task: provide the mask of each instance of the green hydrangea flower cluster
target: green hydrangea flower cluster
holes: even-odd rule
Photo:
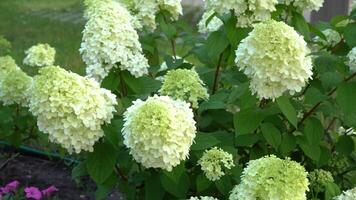
[[[201,168],[204,172],[205,176],[210,180],[212,181],[216,181],[220,179],[221,177],[225,175],[223,168],[231,169],[234,165],[233,161],[233,157],[230,153],[226,152],[219,148],[215,147],[213,148],[205,151],[203,155],[199,160],[198,163],[201,167]]]
[[[190,108],[188,103],[178,100],[174,100],[167,96],[154,96],[149,98],[145,101],[139,100],[134,101],[132,106],[128,108],[124,115],[124,129],[123,127],[124,144],[130,149],[130,153],[138,163],[140,163],[147,168],[159,168],[171,171],[173,167],[177,166],[180,162],[188,157],[190,147],[192,144],[196,134],[196,130],[193,112]]]
[[[34,46],[25,51],[26,55],[26,56],[23,62],[26,65],[33,67],[39,67],[50,66],[54,64],[55,60],[55,58],[56,50],[53,48],[48,44],[38,44]]]
[[[204,86],[204,82],[200,79],[198,74],[194,70],[182,69],[178,69],[176,70],[172,70],[168,71],[164,78],[162,87],[159,91],[160,95],[169,96],[175,99],[186,101],[191,103],[193,108],[198,108],[198,100],[207,100],[209,97],[207,90]]]
[[[241,183],[232,190],[229,200],[269,200],[273,199],[284,200],[306,200],[306,190],[307,192],[309,183],[307,177],[307,173],[302,165],[289,159],[280,159],[273,155],[254,160],[249,161],[248,165],[243,171]]]
[[[70,153],[74,152],[79,153],[83,150],[86,151],[93,151],[93,144],[100,139],[104,134],[101,126],[105,123],[109,123],[113,117],[113,113],[115,110],[116,100],[116,96],[109,91],[100,87],[99,83],[92,79],[82,77],[74,73],[65,70],[57,66],[50,66],[39,69],[39,75],[34,77],[33,83],[29,89],[29,109],[33,115],[37,117],[37,124],[40,131],[48,134],[51,142],[58,143]]]
[[[27,90],[30,85],[32,81],[32,78],[22,71],[17,65],[13,59],[9,55],[4,57],[0,57],[0,100],[6,105],[18,104],[24,107],[26,107],[28,103],[27,98]]]
[[[283,95],[284,92],[289,91],[290,95],[302,90],[306,83],[312,76],[312,59],[308,55],[310,52],[302,36],[297,33],[294,29],[283,22],[279,22],[272,20],[266,22],[255,25],[254,29],[241,43],[236,51],[236,64],[251,80],[250,87],[253,93],[256,93],[260,99],[275,99]]]
[[[309,177],[310,184],[310,188],[314,190],[315,191],[320,192],[324,190],[325,186],[329,183],[335,182],[334,181],[332,174],[328,171],[326,171],[322,169],[317,169],[309,173],[308,177]]]

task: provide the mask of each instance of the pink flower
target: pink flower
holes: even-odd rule
[[[53,193],[57,192],[59,190],[54,186],[53,185],[51,186],[46,189],[42,190],[42,192],[43,196],[50,197],[52,194]]]
[[[38,188],[34,187],[26,187],[24,190],[26,194],[26,198],[30,199],[39,200],[43,197],[42,196],[41,192]]]
[[[0,188],[0,193],[3,194],[7,194],[17,189],[19,185],[19,182],[15,180],[16,181],[13,181],[9,183],[4,187]]]

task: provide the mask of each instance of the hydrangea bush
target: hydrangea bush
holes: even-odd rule
[[[0,138],[15,146],[33,139],[44,139],[51,142],[59,153],[68,155],[80,161],[72,173],[74,178],[88,175],[97,185],[96,199],[104,199],[111,189],[117,189],[124,194],[126,199],[155,200],[168,199],[215,200],[258,200],[355,199],[356,173],[356,15],[356,9],[346,16],[337,16],[329,22],[309,24],[302,15],[303,10],[319,10],[324,0],[206,0],[201,20],[193,26],[184,17],[181,0],[85,0],[85,16],[86,20],[80,52],[86,67],[86,73],[79,75],[55,65],[55,50],[47,44],[35,46],[26,51],[25,67],[18,66],[11,57],[10,44],[3,42],[7,50],[0,55]],[[39,66],[38,71],[29,70],[28,66]],[[24,72],[32,71],[31,76]]]

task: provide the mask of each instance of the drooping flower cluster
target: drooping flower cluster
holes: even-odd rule
[[[122,131],[124,138],[124,144],[130,149],[130,153],[138,163],[140,163],[147,168],[161,168],[170,171],[182,161],[188,157],[190,146],[192,145],[196,132],[195,122],[193,118],[193,111],[189,108],[189,104],[179,100],[174,100],[166,96],[154,96],[149,98],[145,101],[139,100],[134,101],[132,106],[128,108],[124,115],[124,127]]]
[[[345,191],[344,190],[342,194],[338,196],[333,198],[333,200],[355,200],[356,198],[356,187],[353,187],[355,188]]]
[[[299,10],[302,11],[309,10],[309,11],[313,10],[317,11],[323,6],[324,0],[282,0],[286,5],[290,5],[291,4]]]
[[[198,100],[205,100],[209,98],[209,96],[202,80],[200,79],[198,74],[194,70],[182,69],[178,69],[176,70],[172,70],[168,71],[164,78],[162,87],[159,91],[161,95],[168,96],[173,97],[171,98],[182,100],[191,103],[193,108],[198,108]]]
[[[80,51],[84,61],[87,65],[86,71],[88,76],[94,78],[100,82],[106,77],[112,68],[118,67],[122,70],[128,70],[134,77],[140,77],[148,73],[148,69],[149,67],[147,59],[144,57],[138,35],[131,23],[132,21],[132,17],[126,8],[121,5],[120,3],[113,0],[108,0],[100,1],[96,0],[86,1],[87,6],[86,17],[88,19],[83,32],[83,37]]]
[[[262,200],[281,199],[306,200],[306,192],[308,189],[308,184],[307,173],[302,165],[289,159],[280,159],[273,155],[254,160],[249,161],[248,165],[243,171],[241,179],[241,183],[232,190],[229,200],[253,200],[258,199]]]
[[[6,105],[18,104],[22,106],[27,106],[27,90],[32,80],[32,78],[25,73],[18,67],[13,59],[9,55],[4,57],[0,57],[0,100]]]
[[[216,181],[220,179],[221,177],[225,175],[223,167],[224,168],[231,169],[234,165],[233,161],[233,157],[230,153],[226,152],[219,148],[215,147],[213,148],[205,151],[203,155],[199,160],[198,163],[203,171],[205,175],[208,179],[212,181]]]
[[[156,16],[159,11],[164,11],[168,12],[171,16],[172,20],[178,20],[179,16],[182,15],[182,11],[181,0],[144,0],[146,1],[140,0],[118,0],[123,3],[131,13],[134,18],[134,23],[135,28],[140,30],[144,28],[144,27],[152,31],[156,28]]]
[[[65,70],[57,66],[40,68],[39,75],[34,77],[34,81],[29,90],[29,106],[30,110],[37,119],[38,129],[49,135],[49,140],[60,145],[70,153],[74,152],[79,153],[83,150],[86,151],[93,151],[93,146],[95,142],[104,135],[101,126],[105,123],[109,123],[113,116],[115,110],[116,98],[111,92],[105,89],[101,89],[98,83],[92,79],[82,77],[74,73]]]
[[[205,0],[205,7],[208,12],[213,11],[218,13],[222,15],[228,13],[232,10],[237,18],[237,27],[246,27],[250,26],[254,23],[271,19],[271,13],[277,9],[275,7],[279,0],[266,0],[262,1],[250,0]]]
[[[356,72],[356,47],[355,47],[348,53],[347,58],[347,62],[346,64],[350,67],[350,71],[352,72]]]
[[[327,46],[332,47],[338,44],[342,39],[341,34],[336,31],[332,29],[327,29],[322,31],[322,32],[325,36],[326,40],[323,39],[318,36],[317,35],[314,39],[314,41],[319,43],[324,46]]]
[[[316,169],[308,174],[308,176],[310,183],[310,188],[317,192],[321,192],[326,186],[329,183],[335,182],[334,181],[332,174],[328,171],[327,171],[320,169]]]
[[[55,60],[55,58],[56,50],[53,48],[48,44],[38,44],[34,46],[25,51],[26,56],[23,62],[26,65],[34,67],[38,67],[51,66],[54,64]]]
[[[216,16],[211,17],[214,13],[214,11],[208,11],[203,14],[201,19],[198,24],[198,31],[203,34],[205,34],[219,30],[222,25],[223,27],[223,21]]]
[[[213,197],[207,196],[202,196],[198,197],[190,197],[190,199],[188,200],[218,200],[218,199]]]
[[[250,87],[253,93],[257,93],[257,96],[261,99],[273,99],[277,98],[287,91],[292,95],[296,92],[300,92],[308,80],[312,75],[312,59],[308,55],[310,52],[304,39],[294,29],[283,22],[279,22],[272,20],[262,23],[257,24],[247,38],[244,39],[238,47],[236,54],[236,64],[251,80]]]

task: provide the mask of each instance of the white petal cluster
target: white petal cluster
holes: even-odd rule
[[[223,21],[216,16],[211,17],[214,13],[214,11],[208,11],[203,14],[201,19],[198,24],[198,30],[200,33],[205,34],[219,30],[222,25],[223,27]]]
[[[34,77],[34,81],[29,90],[29,106],[30,110],[37,119],[37,123],[39,130],[48,134],[50,141],[59,144],[70,153],[74,152],[79,153],[82,151],[93,151],[93,144],[100,139],[104,134],[101,126],[105,123],[109,123],[113,117],[113,113],[117,104],[115,95],[105,89],[101,89],[98,82],[93,79],[85,78],[56,66],[40,68],[39,75]]]
[[[332,47],[338,44],[342,39],[341,35],[336,31],[332,29],[326,29],[321,32],[325,35],[326,40],[323,39],[317,36],[314,39],[315,42],[319,42],[320,43],[324,46],[328,46]]]
[[[33,67],[38,67],[51,66],[54,64],[55,60],[55,58],[56,50],[53,48],[48,44],[40,44],[42,43],[32,46],[32,47],[25,51],[26,56],[23,62],[26,65]]]
[[[283,0],[281,1],[287,5],[289,5],[291,4],[299,10],[301,11],[310,10],[310,11],[313,10],[317,11],[323,6],[324,0]]]
[[[27,90],[30,85],[32,78],[30,77],[19,68],[13,59],[9,55],[4,57],[0,57],[0,101],[2,101],[4,105],[18,104],[22,106],[26,107],[28,103],[27,100]]]
[[[350,71],[352,72],[356,72],[356,47],[355,47],[348,53],[347,58],[347,62],[346,64],[350,67]]]
[[[131,23],[132,17],[125,7],[121,6],[121,4],[112,0],[92,0],[87,2],[86,18],[88,19],[83,32],[83,37],[80,51],[84,61],[87,65],[86,71],[88,76],[94,78],[100,82],[106,77],[112,68],[118,67],[122,70],[128,70],[134,77],[140,77],[148,73],[148,69],[149,67],[147,59],[144,57],[138,35]]]
[[[224,170],[224,168],[229,169],[230,169],[235,166],[234,165],[233,161],[233,157],[230,153],[226,152],[219,148],[215,147],[213,148],[205,151],[203,155],[198,161],[198,163],[203,171],[205,175],[208,179],[212,181],[216,181],[220,179],[221,177],[225,175]]]
[[[124,138],[124,144],[130,149],[130,153],[137,162],[142,164],[145,168],[160,168],[170,171],[182,161],[188,157],[190,147],[192,144],[196,134],[195,122],[193,118],[193,111],[189,108],[189,104],[182,101],[172,99],[166,96],[154,96],[149,98],[145,101],[139,100],[134,101],[132,106],[128,108],[124,115],[124,127],[122,131]]]
[[[156,21],[156,17],[157,13],[161,11],[165,11],[169,13],[172,20],[178,20],[179,16],[182,15],[182,11],[181,0],[124,0],[117,0],[124,4],[130,12],[134,18],[134,24],[135,28],[140,30],[146,28],[151,31],[157,28]]]
[[[243,171],[240,184],[233,189],[228,200],[269,200],[273,199],[278,200],[306,200],[306,191],[308,191],[308,184],[307,173],[302,165],[289,159],[282,160],[273,155],[254,160],[249,161],[248,165]]]
[[[201,196],[199,197],[189,197],[191,198],[187,200],[218,200],[218,199],[213,197],[207,196]]]
[[[340,135],[356,135],[356,131],[352,128],[345,129],[345,128],[341,126],[341,127],[338,128],[337,133]]]
[[[308,80],[312,75],[312,59],[308,55],[310,52],[304,39],[294,29],[283,22],[279,22],[272,20],[262,23],[256,24],[253,31],[248,34],[250,35],[241,42],[236,51],[236,64],[251,80],[250,87],[253,93],[257,95],[260,99],[274,99],[280,97],[284,92],[289,91],[290,95],[296,92],[300,92]]]
[[[257,22],[269,20],[271,17],[271,12],[276,10],[275,6],[278,4],[278,0],[205,0],[205,6],[207,11],[213,11],[219,14],[225,14],[230,13],[231,9],[237,17],[237,27],[248,27]]]
[[[356,186],[355,188],[345,191],[344,190],[342,194],[338,196],[333,198],[333,200],[355,200],[356,198]]]

